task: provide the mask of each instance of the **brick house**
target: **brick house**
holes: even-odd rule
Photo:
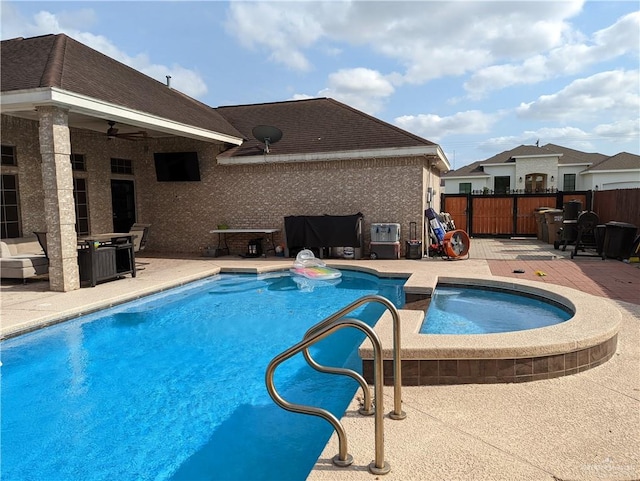
[[[449,162],[438,145],[329,98],[213,108],[191,98],[108,57],[62,34],[9,40],[1,42],[2,237],[28,236],[35,231],[48,231],[50,289],[66,291],[79,288],[76,246],[79,234],[125,231],[134,221],[153,224],[147,248],[156,252],[198,254],[215,241],[209,231],[223,223],[235,228],[267,227],[280,229],[275,242],[283,242],[284,216],[363,213],[366,246],[371,222],[397,222],[406,235],[410,222],[418,222],[418,233],[424,232],[424,210],[429,206],[439,209],[438,195],[441,173],[449,170]],[[190,178],[160,179],[155,161],[164,155],[186,153],[198,163]],[[259,125],[276,126],[282,133],[282,139],[268,148],[253,136],[253,128]]]
[[[552,144],[548,144],[540,147],[533,145],[523,145],[450,172],[443,176],[444,188],[446,194],[493,192],[497,193],[526,192],[603,190],[640,188],[640,156],[624,152],[611,156],[595,153],[587,153]]]

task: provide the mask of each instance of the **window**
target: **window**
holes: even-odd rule
[[[90,233],[89,224],[89,210],[88,206],[87,183],[86,179],[82,178],[73,178],[74,192],[74,199],[76,215],[76,231],[78,235],[87,235]]]
[[[462,194],[470,194],[471,192],[472,183],[468,182],[470,183],[459,183],[459,193]]]
[[[19,213],[18,204],[17,175],[1,175],[1,183],[0,208],[1,212],[0,227],[1,231],[0,233],[2,238],[11,238],[20,237]]]
[[[85,157],[81,154],[71,154],[71,158],[72,168],[73,171],[86,171]]]
[[[576,174],[564,174],[563,183],[563,191],[568,192],[577,190],[576,189]]]
[[[111,158],[111,172],[117,174],[133,174],[132,161],[127,159]]]
[[[494,190],[496,194],[507,194],[510,190],[510,176],[496,176],[494,179]]]
[[[10,146],[2,145],[1,148],[1,165],[6,165],[13,166],[17,165],[16,158],[16,150],[14,146]]]

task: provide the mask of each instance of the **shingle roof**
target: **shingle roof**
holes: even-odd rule
[[[285,155],[292,154],[320,153],[359,150],[400,148],[404,147],[437,146],[434,143],[350,107],[330,98],[318,98],[303,100],[233,106],[223,106],[216,109],[222,116],[244,135],[246,142],[223,153],[220,157],[235,157],[262,154],[264,146],[253,137],[252,129],[259,125],[275,126],[283,132],[282,138],[278,143],[270,145],[270,151],[275,154]]]
[[[553,153],[561,153],[562,155],[559,160],[559,164],[566,164],[585,163],[594,164],[608,157],[606,155],[598,153],[589,153],[580,151],[549,143],[541,147]]]
[[[525,156],[548,155],[551,153],[540,147],[532,145],[521,145],[508,151],[505,151],[483,161],[482,164],[491,164],[513,162],[515,157]]]
[[[483,165],[515,162],[515,157],[526,156],[559,154],[558,165],[571,164],[586,164],[594,166],[609,158],[607,156],[599,153],[589,153],[583,152],[553,144],[547,144],[541,147],[533,145],[521,145],[513,149],[502,152],[484,160],[478,161],[450,172],[443,176],[448,177],[473,176],[488,175],[482,170]],[[608,167],[617,169],[625,167]]]
[[[1,71],[0,84],[2,92],[54,87],[84,95],[89,97],[184,124],[241,138],[239,132],[210,107],[171,88],[63,34],[5,40],[0,43]]]
[[[473,163],[462,167],[458,169],[447,172],[441,177],[474,176],[489,176],[484,171],[482,166],[486,161],[477,161]]]
[[[587,169],[588,172],[592,171],[615,170],[631,170],[633,169],[640,170],[640,156],[626,152],[622,152],[610,157],[607,157],[598,163],[593,165]]]

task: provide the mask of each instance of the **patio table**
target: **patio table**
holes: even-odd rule
[[[215,229],[210,231],[210,234],[218,234],[218,244],[216,248],[216,252],[226,252],[228,256],[230,254],[230,250],[228,246],[228,237],[237,234],[255,233],[270,234],[270,241],[271,245],[265,251],[265,253],[271,250],[275,252],[274,234],[279,231],[279,229],[269,228],[248,228],[246,229]]]

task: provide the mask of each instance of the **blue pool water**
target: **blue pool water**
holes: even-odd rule
[[[345,271],[340,283],[296,283],[287,272],[260,276],[223,275],[2,342],[1,431],[2,480],[27,480],[295,480],[305,479],[332,433],[330,425],[319,418],[290,413],[276,406],[266,392],[264,377],[267,364],[276,355],[302,339],[307,329],[338,309],[366,294],[382,294],[400,307],[404,303],[403,280],[383,280],[367,274]],[[352,379],[318,373],[307,366],[301,355],[279,366],[274,379],[281,394],[290,401],[317,405],[341,416],[358,387]],[[311,348],[313,356],[322,363],[359,369],[357,348],[364,336],[358,331],[345,328]],[[383,311],[382,306],[372,304],[355,311],[358,317],[372,325]]]
[[[509,292],[479,288],[438,286],[434,291],[420,332],[426,334],[474,334],[497,333],[524,330],[544,327],[563,322],[571,318],[573,314],[556,305],[537,298]]]

